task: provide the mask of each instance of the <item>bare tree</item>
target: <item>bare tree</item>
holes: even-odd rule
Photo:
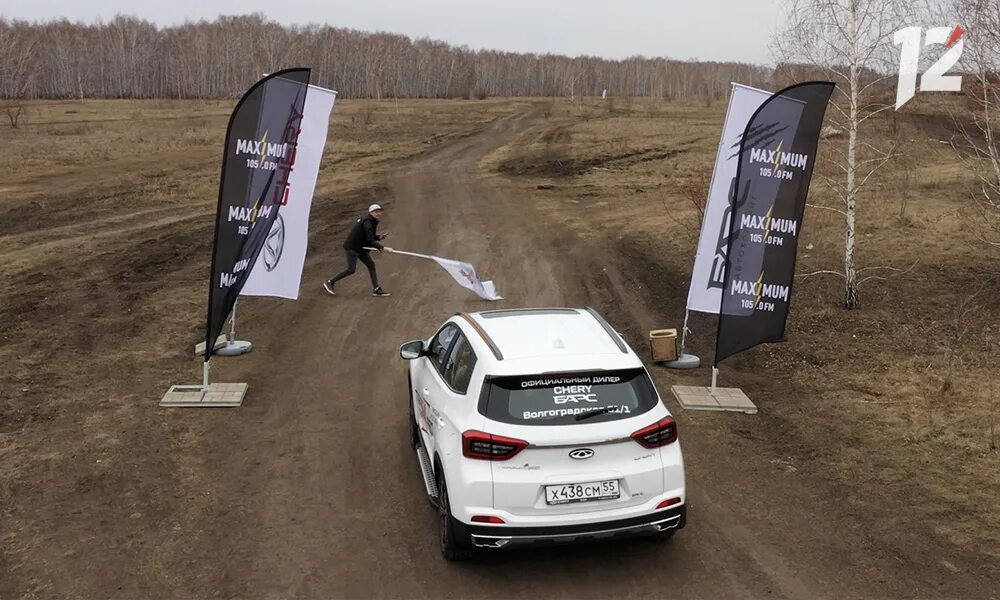
[[[552,97],[562,94],[576,99],[599,95],[603,88],[613,89],[618,96],[683,97],[707,101],[725,96],[731,80],[753,84],[769,80],[771,69],[762,66],[737,63],[684,62],[661,58],[632,57],[622,60],[511,53],[452,46],[442,42],[385,33],[372,33],[320,25],[283,27],[258,13],[160,28],[147,21],[127,16],[90,24],[62,20],[28,23],[0,18],[0,98],[169,97],[227,98],[257,80],[261,73],[299,65],[312,67],[315,83],[337,89],[343,98],[418,98],[471,97],[475,95]]]
[[[18,102],[9,102],[3,105],[6,115],[12,128],[18,128],[20,119],[24,112],[24,105]]]
[[[861,275],[866,271],[886,267],[856,267],[856,207],[859,196],[874,175],[897,154],[895,146],[880,149],[871,137],[864,134],[863,125],[875,115],[893,107],[884,101],[887,76],[881,74],[894,71],[887,67],[893,48],[893,32],[905,24],[912,3],[895,0],[789,0],[787,12],[789,19],[787,29],[774,38],[773,49],[779,60],[817,70],[837,83],[838,94],[834,98],[827,118],[838,128],[847,132],[846,148],[831,140],[826,146],[836,153],[837,176],[823,178],[842,202],[842,207],[814,206],[841,214],[845,224],[843,271],[821,271],[841,276],[845,283],[844,306],[855,309],[860,303],[860,285],[865,281],[883,277]]]
[[[958,138],[951,144],[978,179],[973,196],[979,218],[973,221],[980,226],[980,240],[992,248],[1000,248],[1000,0],[953,0],[947,13],[956,15],[970,32],[965,42],[962,59],[963,71],[972,77],[972,83],[965,86],[970,108],[966,114],[955,116]]]
[[[35,50],[37,43],[37,35],[33,35],[25,31],[28,25],[22,22],[9,23],[0,18],[0,98],[23,98],[32,83],[32,62],[35,58]]]

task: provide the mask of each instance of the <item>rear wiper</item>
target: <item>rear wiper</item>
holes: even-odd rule
[[[616,406],[607,406],[607,407],[576,415],[575,420],[580,421],[592,417],[609,413],[616,410],[620,410],[620,407]]]

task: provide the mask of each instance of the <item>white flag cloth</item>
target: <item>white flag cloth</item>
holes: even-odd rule
[[[450,274],[456,282],[463,287],[472,291],[485,300],[495,301],[504,299],[497,294],[494,282],[490,280],[484,281],[480,280],[473,265],[469,263],[440,257],[398,250],[394,250],[392,254],[397,254],[433,260]],[[377,249],[365,247],[369,250]]]
[[[294,168],[289,175],[284,204],[280,208],[277,216],[240,295],[247,296],[272,296],[293,299],[298,298],[308,241],[309,218],[316,181],[327,138],[329,118],[335,102],[336,92],[319,87],[310,85],[306,97],[301,126],[294,157]]]
[[[497,294],[494,283],[490,280],[484,281],[480,280],[472,264],[460,261],[432,256],[431,258],[449,273],[455,281],[464,287],[474,292],[483,299],[493,301],[504,299]]]
[[[729,197],[732,191],[738,165],[738,158],[741,139],[748,122],[758,108],[772,93],[734,83],[732,91],[709,190],[687,301],[687,309],[718,315],[720,311],[726,254],[728,250],[728,241],[730,206]]]

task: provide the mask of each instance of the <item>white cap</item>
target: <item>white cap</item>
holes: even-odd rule
[[[377,210],[383,210],[383,209],[380,204],[375,203],[370,205],[368,211],[369,213],[373,212]]]

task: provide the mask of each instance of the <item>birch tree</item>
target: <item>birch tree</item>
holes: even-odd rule
[[[621,61],[595,57],[523,54],[456,47],[443,42],[385,33],[372,33],[321,25],[283,26],[257,13],[165,27],[132,17],[119,16],[106,23],[87,24],[62,20],[31,23],[0,18],[0,99],[33,98],[131,97],[228,98],[255,82],[261,73],[291,66],[312,66],[314,83],[339,90],[342,98],[424,98],[469,97],[479,92],[492,96],[598,96],[604,88],[619,96],[686,97],[699,100],[723,97],[731,81],[760,82],[768,80],[771,70],[763,66],[737,63],[682,62],[664,58],[631,57]]]
[[[844,306],[850,310],[860,305],[860,286],[868,280],[882,278],[881,270],[894,268],[873,266],[858,268],[856,258],[856,210],[858,199],[877,172],[896,156],[895,147],[886,148],[865,132],[864,124],[880,112],[892,109],[893,105],[882,102],[891,77],[895,75],[892,58],[894,54],[893,33],[905,25],[912,3],[895,0],[789,0],[786,12],[789,20],[786,29],[777,35],[771,46],[778,60],[817,68],[838,85],[828,113],[828,122],[847,134],[844,146],[831,142],[828,146],[836,155],[837,176],[823,178],[841,201],[841,206],[809,205],[821,209],[833,211],[843,216],[845,228],[842,270],[816,272],[836,274],[844,279]]]
[[[973,223],[978,224],[980,241],[989,247],[1000,250],[1000,0],[953,0],[942,16],[949,15],[959,21],[969,32],[965,40],[961,66],[966,78],[965,89],[970,108],[967,114],[956,116],[957,140],[953,141],[953,146],[974,174],[977,182],[973,196],[978,215]]]
[[[0,97],[8,99],[21,99],[26,95],[33,81],[32,72],[32,63],[37,43],[37,36],[24,35],[24,29],[29,26],[25,23],[16,22],[12,24],[0,19]]]

